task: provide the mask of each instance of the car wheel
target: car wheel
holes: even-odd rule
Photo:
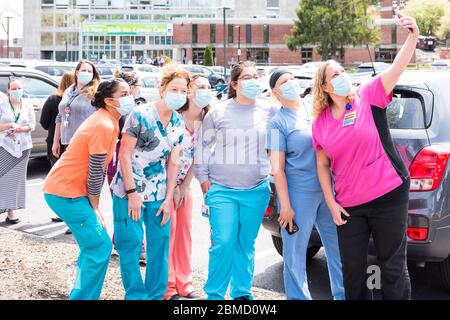
[[[276,250],[280,256],[283,256],[283,242],[281,237],[279,237],[272,235],[272,239],[274,246]],[[307,250],[307,259],[308,261],[312,259],[318,252],[320,250],[321,246],[309,246]]]
[[[272,235],[272,240],[275,248],[281,257],[282,255],[283,257],[283,244],[282,239],[283,238]]]
[[[320,250],[321,246],[310,246],[309,248],[308,246],[307,253],[307,260],[310,260],[314,258],[314,257],[318,252]]]
[[[442,288],[445,290],[450,292],[450,255],[448,258],[441,262],[437,263],[439,272],[439,282]]]

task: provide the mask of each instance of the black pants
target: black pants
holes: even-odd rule
[[[368,268],[367,262],[369,237],[372,235],[381,271],[381,287],[383,299],[396,300],[411,300],[411,288],[406,258],[407,244],[407,236],[408,204],[410,180],[406,179],[402,185],[389,193],[368,203],[353,207],[345,208],[350,215],[345,225],[338,227],[338,234],[346,296],[347,300],[366,300],[372,297],[366,280]]]

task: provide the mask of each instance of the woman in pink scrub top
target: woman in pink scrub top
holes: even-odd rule
[[[384,299],[411,299],[411,289],[406,260],[406,237],[410,180],[409,173],[393,143],[386,118],[386,108],[391,101],[393,88],[414,54],[419,33],[415,19],[399,13],[400,25],[409,30],[409,36],[390,68],[354,90],[344,69],[335,61],[328,61],[322,65],[317,73],[314,85],[314,103],[313,144],[317,154],[318,175],[326,201],[338,230],[339,245],[341,254],[346,299],[370,299],[371,295],[366,281],[368,244],[372,235],[381,269],[381,288]]]

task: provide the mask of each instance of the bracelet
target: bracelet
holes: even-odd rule
[[[136,188],[132,188],[134,189],[127,190],[124,192],[128,195],[129,194],[131,194],[137,191]]]

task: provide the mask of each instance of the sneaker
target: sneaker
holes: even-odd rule
[[[233,299],[235,300],[250,300],[250,297],[248,296],[240,296],[242,297],[237,297]]]
[[[175,294],[171,296],[164,300],[180,300],[181,297],[179,296],[181,295]]]
[[[14,219],[10,219],[8,216],[5,220],[5,223],[8,224],[15,225],[13,224],[17,224],[21,221],[18,218]]]
[[[197,292],[193,291],[188,294],[188,295],[182,297],[185,299],[193,300],[197,300],[201,299],[201,297]]]
[[[147,265],[146,264],[146,252],[141,252],[139,260],[141,264]]]

